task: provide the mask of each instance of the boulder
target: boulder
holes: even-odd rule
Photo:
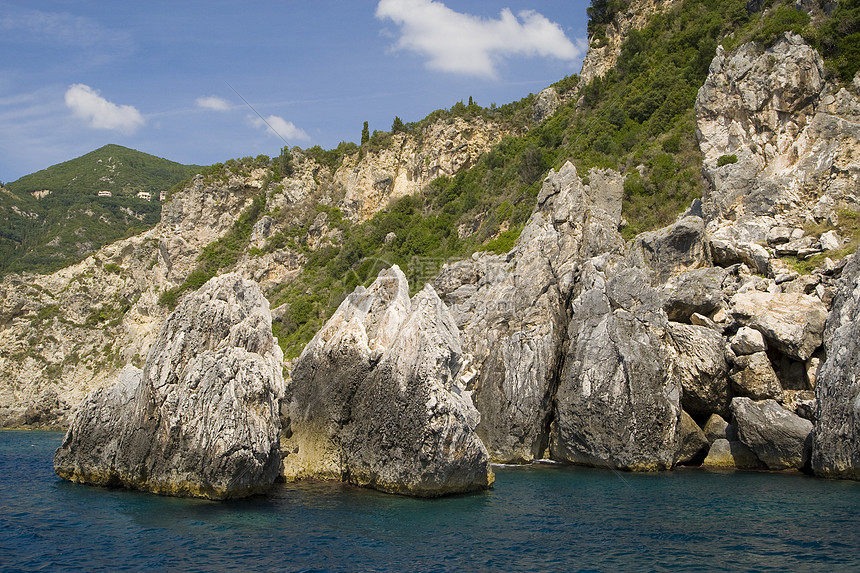
[[[703,467],[722,468],[753,469],[759,469],[763,468],[762,462],[758,459],[753,451],[740,441],[731,441],[721,438],[714,441],[711,445],[708,454],[702,464]]]
[[[703,460],[708,451],[709,443],[703,431],[690,416],[683,410],[681,414],[680,433],[678,449],[676,456],[676,464],[682,464],[698,463]]]
[[[836,231],[832,230],[821,234],[819,241],[821,249],[825,251],[841,249],[843,246],[843,242]]]
[[[827,310],[819,299],[807,295],[791,293],[768,293],[756,291],[738,292],[731,300],[731,312],[734,318],[742,324],[760,331],[764,336],[769,344],[781,352],[797,360],[805,362],[822,343]]]
[[[763,335],[757,330],[746,326],[742,326],[730,342],[731,348],[735,355],[740,356],[748,355],[767,351],[767,347]]]
[[[724,267],[728,267],[737,264],[744,264],[758,273],[764,275],[769,273],[771,257],[767,249],[755,243],[729,241],[717,239],[711,239],[710,246],[714,264]]]
[[[860,262],[860,258],[855,253],[843,270],[842,275],[827,322],[825,334],[826,358],[819,368],[815,383],[815,394],[817,406],[812,463],[812,467],[817,476],[860,480],[860,346]]]
[[[738,441],[737,432],[735,426],[727,422],[724,418],[717,414],[712,414],[708,419],[703,429],[705,436],[709,443],[712,443],[719,439],[726,439],[732,441]]]
[[[210,280],[193,295],[187,296],[165,322],[142,370],[129,366],[122,370],[116,385],[90,393],[79,408],[53,461],[57,474],[71,481],[99,485],[122,486],[161,494],[219,499],[241,497],[266,491],[277,478],[280,464],[278,404],[283,395],[282,354],[272,334],[269,306],[257,284],[230,273]]]
[[[459,332],[451,314],[429,284],[410,300],[407,279],[397,265],[382,272],[369,288],[358,287],[343,303],[296,360],[289,385],[285,408],[284,474],[288,479],[309,478],[334,479],[387,492],[422,497],[430,497],[490,488],[493,479],[487,451],[474,431],[480,418],[468,393],[456,385],[463,363]]]
[[[732,389],[736,395],[748,397],[754,400],[773,399],[781,398],[783,389],[767,355],[764,351],[752,354],[739,356],[735,360],[733,369],[730,375]]]
[[[739,437],[769,469],[775,470],[788,469],[802,469],[809,463],[811,451],[813,426],[810,421],[802,418],[780,406],[775,400],[754,401],[743,396],[732,399],[732,409],[736,420]]]
[[[682,272],[702,267],[710,266],[710,251],[706,240],[704,220],[696,216],[686,216],[669,226],[659,230],[641,233],[635,239],[630,250],[629,261],[632,266],[650,269],[653,273],[653,284],[663,284],[671,277]]]
[[[663,307],[668,316],[669,320],[688,323],[692,321],[692,315],[696,313],[706,316],[710,315],[722,306],[723,298],[723,283],[727,275],[727,271],[719,267],[708,267],[684,272],[671,278],[662,289],[665,297]]]
[[[556,396],[556,414],[550,441],[550,452],[553,459],[573,463],[630,470],[667,470],[673,465],[678,447],[681,387],[677,378],[671,375],[671,348],[664,343],[667,320],[657,291],[649,286],[645,270],[633,268],[621,271],[608,282],[585,291],[572,303],[569,342]]]
[[[705,327],[669,322],[667,326],[668,341],[673,345],[676,355],[673,365],[673,375],[680,381],[682,388],[682,406],[686,411],[696,415],[706,415],[714,413],[727,413],[729,404],[729,391],[728,368],[723,337],[716,331]]]

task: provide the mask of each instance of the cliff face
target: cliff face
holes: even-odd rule
[[[475,164],[478,158],[499,142],[504,133],[498,126],[481,119],[466,122],[463,118],[456,118],[450,122],[435,122],[427,126],[418,134],[395,133],[390,144],[378,151],[371,151],[360,159],[356,154],[347,158],[334,175],[335,183],[344,190],[345,195],[340,204],[347,215],[357,221],[365,220],[398,198],[416,193],[436,177],[451,176]]]
[[[261,192],[267,196],[262,212],[296,213],[294,217],[280,220],[266,215],[255,222],[249,238],[250,245],[261,249],[273,235],[305,222],[300,218],[320,204],[337,207],[358,222],[388,205],[389,200],[418,190],[437,174],[452,175],[467,167],[503,135],[498,127],[485,121],[467,125],[460,119],[428,124],[420,141],[411,135],[393,135],[393,144],[382,151],[347,157],[334,175],[309,158],[298,156],[294,174],[275,182],[270,167],[230,168],[205,176],[197,175],[163,206],[161,222],[146,233],[108,245],[80,263],[48,275],[9,275],[0,282],[0,427],[66,427],[71,411],[89,391],[106,386],[124,364],[142,365],[169,310],[158,302],[165,292],[178,287],[199,267],[203,249],[228,233]],[[303,267],[306,256],[289,246],[250,256],[246,252],[219,272],[232,270],[268,289],[294,278]],[[312,248],[337,243],[337,232],[328,228],[324,219],[305,238]]]
[[[595,78],[602,76],[615,66],[621,50],[621,45],[628,36],[631,29],[642,29],[654,14],[669,8],[679,0],[632,0],[628,6],[615,15],[610,24],[606,27],[605,38],[600,39],[590,38],[590,45],[580,73],[580,85],[586,85]]]

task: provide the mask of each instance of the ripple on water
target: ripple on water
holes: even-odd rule
[[[496,467],[496,487],[492,492],[433,500],[417,500],[323,482],[303,482],[278,487],[266,496],[220,503],[161,497],[130,491],[82,486],[59,480],[52,472],[52,456],[63,435],[55,433],[0,432],[0,554],[5,568],[18,571],[69,570],[104,571],[170,570],[411,571],[613,571],[617,570],[698,571],[860,570],[859,483],[818,480],[797,475],[687,471],[658,474],[620,474],[603,470],[542,465],[524,468]]]

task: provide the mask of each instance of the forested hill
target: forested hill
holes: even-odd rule
[[[107,145],[80,157],[55,165],[6,184],[4,192],[0,194],[0,274],[11,272],[50,272],[77,261],[106,244],[152,227],[160,218],[159,194],[199,171],[199,166],[181,164],[117,145]],[[150,200],[137,198],[139,192],[150,192]],[[98,196],[99,191],[109,191],[111,196]]]

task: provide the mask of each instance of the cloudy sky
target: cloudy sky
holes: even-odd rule
[[[587,0],[266,0],[149,0],[138,2],[90,0],[0,0],[0,180],[5,182],[86,153],[111,142],[184,163],[208,164],[246,155],[277,155],[285,139],[292,146],[333,148],[341,141],[359,141],[363,121],[369,121],[370,129],[389,130],[395,114],[406,122],[420,120],[432,111],[472,97],[479,105],[506,104],[538,91],[565,76],[580,71],[585,45]]]

